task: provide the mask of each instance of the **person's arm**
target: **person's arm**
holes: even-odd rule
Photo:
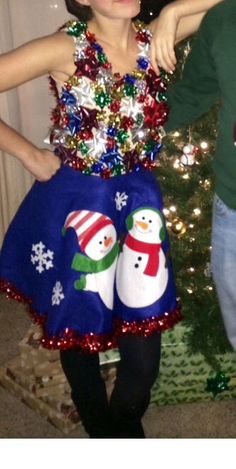
[[[222,14],[214,9],[207,14],[203,21],[185,65],[181,79],[169,87],[167,94],[168,102],[170,106],[170,112],[168,121],[165,127],[166,132],[172,131],[184,125],[188,125],[207,112],[220,98],[220,88],[216,65],[218,45],[220,41],[221,28],[224,23],[224,18]]]
[[[0,92],[6,91],[42,75],[47,74],[50,70],[60,71],[62,64],[65,59],[67,53],[64,40],[61,33],[46,37],[42,39],[36,40],[24,45],[13,51],[0,56]],[[44,181],[50,179],[60,167],[59,159],[51,152],[47,150],[37,148],[33,143],[29,141],[0,119],[0,149],[20,160],[26,169],[30,171],[37,180]]]
[[[221,0],[176,0],[162,9],[158,18],[148,25],[153,33],[151,52],[151,57],[152,65],[156,72],[159,73],[159,67],[161,67],[168,72],[173,72],[176,64],[176,58],[174,48],[175,44],[196,32],[199,27],[203,17],[206,12],[215,5],[223,1]]]

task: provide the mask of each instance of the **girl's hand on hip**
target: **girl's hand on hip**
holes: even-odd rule
[[[50,151],[42,149],[38,149],[37,151],[33,153],[31,157],[26,159],[23,164],[26,169],[40,182],[45,182],[51,179],[56,173],[60,169],[61,163],[58,157],[54,155],[54,153]]]

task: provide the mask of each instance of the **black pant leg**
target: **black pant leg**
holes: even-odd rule
[[[161,342],[161,338],[160,334],[156,334],[149,337],[129,336],[124,336],[119,338],[119,348],[121,359],[118,366],[117,372],[117,376],[110,402],[110,407],[113,424],[114,437],[121,438],[145,438],[141,420],[150,402],[150,392],[159,372]]]
[[[61,365],[69,383],[71,388],[71,393],[72,399],[79,413],[86,432],[93,438],[107,438],[111,437],[111,428],[108,401],[105,384],[101,376],[100,371],[99,358],[98,354],[85,354],[77,350],[68,350],[60,352]]]

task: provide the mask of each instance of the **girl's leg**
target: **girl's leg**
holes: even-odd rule
[[[110,405],[111,414],[113,422],[113,431],[114,437],[121,438],[143,438],[145,437],[141,422],[141,419],[149,405],[151,388],[157,377],[159,369],[160,358],[161,338],[161,334],[156,334],[149,337],[129,336],[123,336],[119,338],[119,348],[121,359],[118,366],[116,382],[111,398]]]
[[[105,384],[100,373],[99,358],[98,354],[85,354],[77,350],[60,351],[61,364],[64,372],[70,385],[72,391],[71,395],[74,403],[79,413],[85,429],[91,438],[109,438],[111,435],[111,428],[109,416],[109,409]]]

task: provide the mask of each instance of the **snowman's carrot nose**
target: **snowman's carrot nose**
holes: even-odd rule
[[[110,237],[106,239],[105,238],[104,243],[105,247],[109,247],[112,243],[113,242],[113,238],[111,237]]]
[[[148,223],[140,221],[137,221],[136,224],[144,230],[147,230],[149,226]]]

